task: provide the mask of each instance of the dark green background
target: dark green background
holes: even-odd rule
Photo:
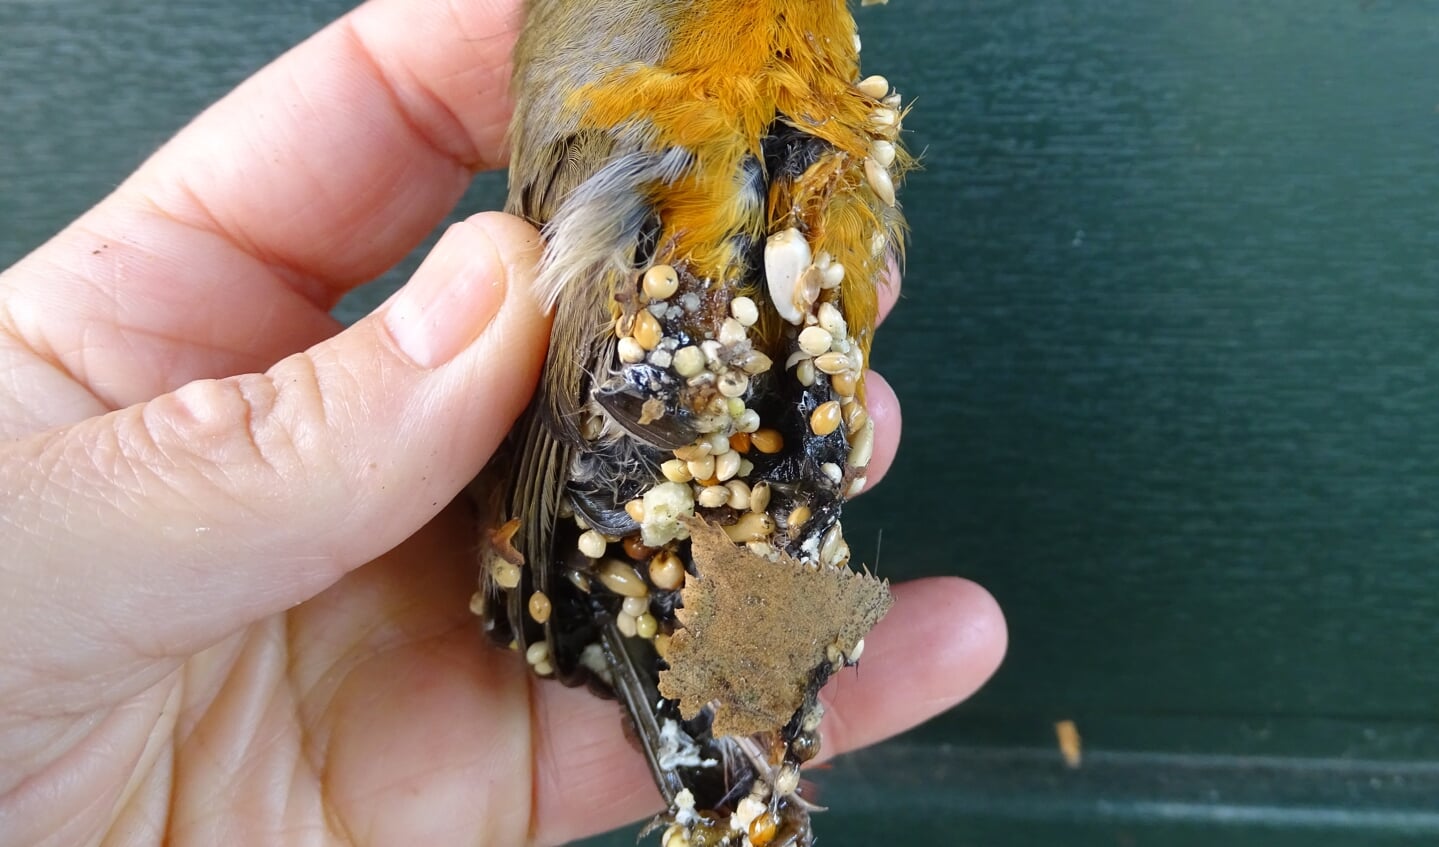
[[[847,532],[870,561],[883,529],[880,573],[893,577],[960,572],[990,587],[1010,617],[1012,654],[993,683],[966,706],[895,743],[848,759],[818,778],[832,811],[818,821],[823,843],[1158,845],[1439,843],[1439,345],[1439,2],[1172,0],[898,0],[860,12],[867,70],[886,74],[916,105],[907,127],[925,162],[903,194],[915,230],[903,303],[880,337],[876,358],[906,404],[906,439],[890,480],[853,509]],[[345,9],[345,1],[11,0],[0,4],[0,265],[16,259],[100,197],[185,120],[253,70]],[[1051,725],[1072,718],[1086,739],[1083,768],[1061,766]],[[482,177],[462,211],[496,206],[503,180]],[[344,304],[351,318],[376,300],[373,290]],[[414,260],[381,281],[392,288]],[[632,844],[632,828],[605,843]]]

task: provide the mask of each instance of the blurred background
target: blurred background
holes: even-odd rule
[[[901,195],[914,229],[903,302],[880,334],[874,359],[905,403],[906,436],[890,479],[846,513],[855,552],[889,578],[959,573],[987,585],[1007,611],[1013,646],[994,682],[966,705],[904,737],[818,772],[821,844],[1092,845],[1439,844],[1439,5],[1421,2],[1276,0],[898,0],[859,11],[867,71],[885,74],[915,106],[905,128],[924,161]],[[263,64],[349,8],[344,0],[5,0],[0,3],[0,267],[17,259],[102,196],[189,118]],[[338,309],[347,320],[363,314],[406,277],[425,248]],[[456,216],[501,204],[503,175],[479,177]],[[1057,721],[1072,721],[1083,741],[1080,766],[1067,767],[1055,735]],[[633,826],[593,844],[634,844]]]

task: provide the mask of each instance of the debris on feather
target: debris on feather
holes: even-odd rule
[[[785,554],[773,562],[733,543],[722,528],[697,518],[688,522],[696,574],[687,577],[676,616],[683,627],[675,632],[666,658],[670,668],[660,673],[660,694],[679,701],[681,713],[690,719],[711,702],[716,703],[713,731],[717,735],[748,735],[781,729],[802,705],[817,670],[828,664],[832,648],[848,656],[893,604],[887,581],[845,569],[810,569]]]

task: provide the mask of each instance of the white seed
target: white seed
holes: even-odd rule
[[[731,446],[727,435],[719,432],[714,432],[706,438],[710,447],[709,454],[718,456],[731,451]]]
[[[635,616],[621,612],[615,619],[616,627],[624,637],[635,637],[637,633],[637,621]]]
[[[539,641],[528,646],[526,652],[526,661],[532,665],[536,665],[549,659],[550,653],[549,643],[545,641]]]
[[[797,380],[806,387],[810,387],[814,385],[816,377],[814,363],[812,359],[806,359],[798,364],[795,370]]]
[[[846,323],[839,309],[831,303],[827,302],[821,304],[817,313],[819,326],[824,328],[833,338],[843,339],[848,335]]]
[[[787,764],[781,768],[775,780],[774,785],[775,792],[782,797],[793,795],[798,788],[799,782],[799,769],[791,764]]]
[[[672,451],[675,457],[687,462],[696,460],[709,455],[713,452],[713,444],[707,437],[695,443]]]
[[[867,181],[878,197],[888,206],[894,206],[896,202],[895,188],[891,177],[887,169],[872,158],[865,158],[865,172]]]
[[[633,337],[625,337],[620,339],[617,345],[618,354],[620,361],[631,364],[643,361],[645,357],[645,351]]]
[[[684,529],[678,520],[682,517],[693,514],[694,504],[693,495],[688,485],[666,482],[655,486],[643,495],[645,518],[641,525],[641,541],[648,547],[660,547],[678,537]]]
[[[882,106],[877,108],[872,112],[871,117],[872,122],[883,131],[886,130],[892,130],[897,127],[898,121],[898,113],[892,108],[886,106]]]
[[[626,597],[622,603],[622,611],[636,617],[648,611],[649,605],[649,601],[647,597]]]
[[[823,277],[822,288],[827,290],[837,288],[843,281],[845,274],[845,267],[837,263],[829,266],[823,272]]]
[[[729,494],[727,503],[730,507],[740,511],[748,510],[750,506],[750,488],[743,480],[731,480],[725,486]]]
[[[743,433],[754,433],[759,427],[761,422],[758,413],[752,409],[746,409],[736,418],[735,425],[736,430]]]
[[[862,80],[857,84],[857,88],[864,94],[872,99],[879,100],[888,94],[890,87],[886,78],[879,75],[872,75]]]
[[[653,266],[647,270],[644,276],[642,285],[646,295],[655,300],[664,300],[671,296],[678,290],[678,278],[675,270],[671,265],[662,264]]]
[[[521,571],[517,566],[509,562],[497,561],[491,567],[490,572],[491,578],[498,587],[508,590],[516,588],[519,584],[521,579]]]
[[[714,474],[715,468],[715,456],[706,456],[696,460],[690,461],[687,466],[690,473],[694,479],[702,480],[711,478]]]
[[[737,319],[732,317],[726,319],[721,326],[718,337],[719,341],[725,345],[732,345],[744,341],[747,337],[746,327]]]
[[[798,338],[799,349],[810,356],[816,356],[828,352],[834,339],[831,333],[821,326],[810,326],[801,331]]]
[[[852,499],[860,494],[864,490],[867,480],[865,476],[859,476],[852,481],[846,493],[846,498]]]
[[[551,662],[547,660],[534,665],[532,669],[534,673],[540,676],[551,676],[554,672],[554,668]]]
[[[589,530],[579,535],[578,546],[581,553],[591,559],[597,559],[604,555],[607,547],[607,543],[603,535],[594,530]]]
[[[706,340],[700,344],[701,350],[705,356],[707,365],[716,370],[720,368],[720,355],[722,350],[722,346],[717,340]]]
[[[649,361],[657,367],[664,368],[670,367],[673,360],[673,354],[663,349],[658,349],[649,355]]]
[[[742,457],[736,451],[730,451],[716,456],[714,473],[717,480],[723,482],[733,478],[738,473]]]
[[[676,483],[686,483],[692,480],[693,476],[689,471],[686,462],[680,459],[671,459],[661,464],[661,471],[667,480]],[[641,512],[643,515],[643,503],[641,503]]]
[[[730,491],[723,485],[706,486],[699,494],[697,498],[698,505],[705,508],[716,508],[726,505],[730,497]]]
[[[794,324],[801,324],[804,314],[793,304],[793,294],[797,283],[804,272],[811,264],[811,251],[808,243],[799,229],[791,228],[774,234],[767,239],[765,250],[765,264],[766,282],[772,303],[783,319]]]
[[[850,369],[851,364],[850,360],[845,354],[837,352],[829,352],[817,357],[814,361],[815,366],[823,373],[831,375],[841,373]]]
[[[875,438],[875,429],[873,420],[866,420],[853,437],[851,443],[851,449],[847,461],[850,466],[858,468],[867,467],[872,457]]]
[[[865,649],[865,641],[862,637],[856,643],[846,658],[850,664],[858,663]]]
[[[896,157],[897,152],[895,146],[891,142],[881,139],[877,139],[871,142],[870,153],[870,157],[886,168],[890,167],[893,163]]]
[[[749,388],[749,379],[747,375],[741,372],[727,371],[721,374],[717,382],[717,388],[721,395],[732,398],[739,397],[746,393]]]
[[[856,53],[860,53],[862,50],[862,41],[857,32],[853,37],[853,48]]]
[[[821,561],[827,565],[831,565],[835,560],[837,552],[844,543],[841,523],[837,521],[826,531],[821,544],[819,554]]]
[[[731,314],[742,326],[747,327],[753,326],[758,322],[759,316],[758,306],[751,298],[741,296],[731,301],[730,308]]]
[[[898,111],[902,102],[902,98],[898,91],[883,98],[881,102],[886,106],[887,106]]]
[[[878,230],[871,236],[871,252],[873,256],[878,257],[884,254],[888,247],[889,241],[887,235],[882,231]]]
[[[832,482],[837,485],[842,481],[843,475],[843,471],[837,463],[829,462],[825,462],[820,468],[823,474]]]
[[[751,487],[750,502],[750,510],[757,513],[763,513],[767,508],[769,504],[771,496],[771,490],[768,482],[761,482]]]
[[[754,471],[754,465],[749,459],[742,459],[740,465],[739,473],[738,475],[746,478],[752,475]]]
[[[673,355],[672,365],[677,374],[683,377],[692,377],[702,372],[706,365],[704,354],[699,348],[691,345],[679,349]]]

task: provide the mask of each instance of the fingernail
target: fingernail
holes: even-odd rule
[[[422,368],[431,369],[445,364],[476,340],[493,319],[505,297],[507,270],[499,250],[485,226],[466,221],[450,227],[403,288],[394,296],[383,316],[384,324],[400,350]]]

